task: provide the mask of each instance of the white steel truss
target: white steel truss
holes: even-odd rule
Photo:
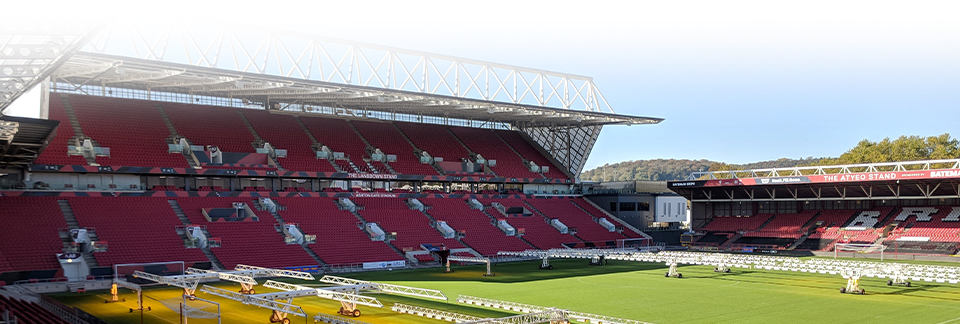
[[[233,271],[218,271],[189,268],[185,269],[184,274],[175,276],[162,276],[139,271],[134,272],[135,277],[183,288],[186,294],[190,295],[194,294],[201,280],[209,280],[216,279],[229,281],[239,283],[242,287],[242,293],[254,293],[253,286],[258,284],[254,277],[285,277],[306,280],[314,280],[314,278],[310,273],[296,271],[266,268],[254,266],[242,265],[237,265]]]
[[[0,99],[0,109],[26,89],[50,75],[55,91],[107,96],[115,88],[144,92],[149,99],[156,93],[176,97],[218,98],[216,103],[247,107],[252,106],[295,113],[319,113],[362,118],[427,121],[451,124],[457,121],[475,121],[482,125],[501,125],[524,132],[540,145],[574,178],[580,173],[603,125],[635,125],[660,123],[662,118],[619,115],[589,77],[311,35],[230,24],[168,23],[160,26],[120,21],[82,32],[65,52],[77,53],[67,58],[56,57],[57,63],[42,71],[32,68],[22,69],[19,61],[10,66],[18,73],[41,74],[27,82],[0,82],[0,87],[14,87],[15,93],[7,99]]]
[[[273,281],[268,281],[262,286],[284,291],[281,293],[275,293],[256,295],[257,296],[265,296],[269,297],[274,295],[279,296],[289,296],[289,298],[308,296],[312,296],[339,301],[343,303],[348,303],[356,305],[363,305],[373,307],[382,308],[383,304],[377,299],[373,297],[364,296],[354,293],[347,293],[335,291],[323,288],[314,288],[291,284]]]
[[[577,127],[563,126],[548,126],[544,127],[528,126],[521,126],[520,129],[528,135],[562,165],[568,167],[565,171],[572,175],[579,175],[597,140],[602,129],[603,125],[596,125],[592,126],[581,126]]]
[[[710,265],[720,268],[749,268],[761,270],[789,271],[805,273],[840,275],[846,278],[851,277],[851,273],[858,273],[865,277],[888,278],[897,283],[907,280],[955,284],[960,283],[960,267],[927,265],[920,264],[821,259],[804,260],[794,257],[697,252],[675,251],[664,251],[656,253],[599,250],[607,259],[642,262],[652,262],[669,264]],[[592,258],[590,253],[572,252],[564,256],[574,258]],[[557,253],[556,257],[565,257]],[[532,254],[538,251],[528,251]]]
[[[449,300],[441,291],[436,290],[419,288],[372,282],[358,280],[347,278],[328,275],[325,275],[317,281],[334,284],[350,286],[357,285],[363,290],[373,290],[377,291],[411,296],[439,300]]]
[[[199,276],[193,275],[169,276],[162,276],[140,271],[135,271],[133,275],[134,277],[172,286],[178,287],[184,289],[185,294],[192,295],[196,290],[200,280]]]
[[[567,323],[567,314],[565,310],[557,309],[547,309],[546,311],[518,315],[500,318],[489,318],[466,322],[462,323],[490,323],[513,324],[526,324],[545,323],[558,324]]]
[[[314,319],[316,322],[332,324],[371,324],[369,323],[360,321],[347,318],[324,314],[321,313],[314,316]]]
[[[291,314],[303,317],[307,317],[307,315],[300,306],[292,305],[292,297],[286,301],[279,301],[267,299],[258,295],[247,295],[215,287],[204,285],[201,289],[202,292],[221,297],[241,302],[241,303],[269,309],[275,312],[274,314],[284,314],[282,318],[287,314]]]
[[[256,285],[257,283],[253,276],[249,274],[230,272],[221,272],[191,268],[187,268],[184,272],[186,278],[209,279],[218,278],[221,280],[231,281],[243,284]]]
[[[255,277],[282,277],[306,280],[315,280],[312,274],[305,272],[280,269],[274,269],[248,265],[236,264],[234,273],[240,273]]]
[[[131,21],[115,23],[98,33],[82,50],[87,52],[131,56],[142,59],[306,80],[310,80],[383,89],[396,90],[469,99],[599,112],[616,113],[597,88],[591,77],[521,67],[496,63],[286,31],[267,30],[261,27],[231,25],[205,25],[197,23],[180,23],[161,26],[147,26]]]
[[[90,39],[91,35],[87,30],[98,30],[94,27],[83,26],[54,22],[45,22],[41,25],[35,25],[31,26],[6,24],[0,27],[0,116],[11,103],[46,78],[57,68]]]
[[[457,313],[403,304],[396,303],[390,308],[395,312],[414,315],[445,321],[459,323],[479,320],[484,319],[479,317]]]
[[[910,171],[952,169],[960,169],[960,159],[946,159],[942,160],[932,160],[874,163],[822,166],[803,166],[783,168],[774,168],[743,170],[719,171],[701,171],[691,173],[687,180],[755,178],[815,175],[850,174],[864,173]]]
[[[470,296],[460,295],[457,299],[458,303],[501,309],[525,313],[537,313],[551,310],[556,308],[545,307],[498,300]],[[629,324],[649,324],[651,323],[634,320],[617,318],[607,316],[578,312],[574,312],[567,310],[563,310],[566,314],[567,318],[579,321],[590,323]]]

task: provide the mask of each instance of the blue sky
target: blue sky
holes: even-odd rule
[[[785,157],[836,156],[862,139],[949,133],[960,137],[960,51],[960,1],[807,1],[788,4],[776,1],[488,1],[473,3],[442,1],[398,2],[300,2],[276,1],[250,8],[217,2],[198,4],[181,0],[139,8],[127,2],[92,2],[62,2],[48,17],[153,15],[165,19],[224,19],[374,43],[535,68],[591,76],[617,113],[667,118],[661,125],[605,128],[587,164],[587,168],[625,160],[661,158],[707,159],[741,163]],[[26,97],[12,113],[29,115],[35,105]]]

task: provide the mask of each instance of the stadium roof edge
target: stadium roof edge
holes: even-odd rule
[[[960,159],[915,161],[860,164],[730,171],[716,171],[712,173],[695,173],[702,175],[694,179],[668,182],[668,188],[694,202],[799,201],[822,200],[883,200],[960,198]]]
[[[938,160],[904,161],[837,165],[822,165],[756,169],[721,171],[700,171],[691,173],[686,180],[711,179],[763,178],[791,176],[814,175],[870,173],[889,171],[895,172],[900,171],[916,171],[942,169],[960,169],[960,159],[940,159]]]
[[[299,110],[307,114],[306,105],[340,108],[362,111],[376,111],[484,121],[494,120],[518,126],[535,127],[658,124],[663,118],[624,115],[599,111],[577,110],[484,100],[379,88],[244,72],[103,54],[79,52],[66,62],[61,69],[53,74],[54,81],[61,80],[77,84],[108,85],[114,87],[250,100],[267,104],[283,103],[280,110]],[[122,77],[110,70],[124,68]]]

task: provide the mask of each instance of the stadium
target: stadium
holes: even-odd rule
[[[960,269],[954,262],[960,244],[960,160],[949,160],[704,172],[668,184],[644,206],[627,193],[608,204],[598,187],[577,179],[604,126],[655,125],[664,119],[616,113],[589,77],[290,32],[180,26],[166,28],[94,26],[86,29],[19,30],[0,37],[0,112],[32,88],[41,89],[40,119],[0,116],[0,225],[0,323],[578,323],[803,322],[950,323],[958,320]],[[688,222],[689,231],[660,231],[661,224]],[[652,218],[622,218],[622,212],[640,212],[642,205]]]

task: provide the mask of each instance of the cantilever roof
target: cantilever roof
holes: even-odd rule
[[[373,111],[485,121],[491,120],[526,126],[577,126],[655,124],[661,122],[661,118],[631,116],[606,112],[569,109],[452,96],[312,80],[236,71],[109,55],[82,52],[74,55],[59,69],[52,74],[55,80],[78,84],[114,87],[239,99],[247,99],[251,102],[269,103],[270,108],[310,113],[308,106],[329,107],[346,109],[343,113],[358,115],[368,111]]]

